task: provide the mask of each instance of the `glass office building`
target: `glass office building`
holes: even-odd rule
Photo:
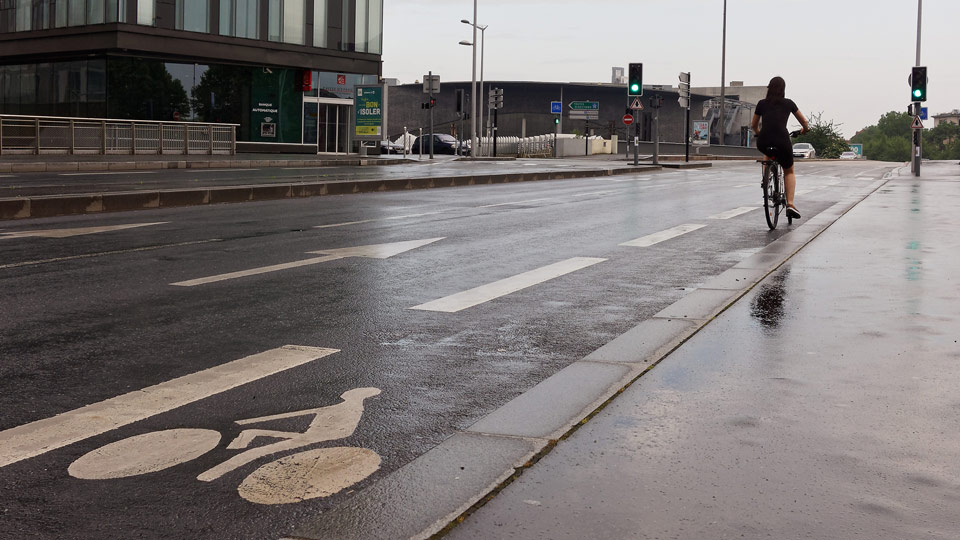
[[[0,114],[218,122],[240,124],[239,141],[318,145],[318,152],[344,152],[349,150],[354,86],[377,83],[381,74],[382,30],[382,0],[0,0]]]

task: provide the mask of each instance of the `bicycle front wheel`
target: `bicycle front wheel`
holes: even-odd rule
[[[768,225],[771,230],[776,229],[780,210],[780,177],[778,167],[771,164],[766,167],[763,188],[765,216]]]

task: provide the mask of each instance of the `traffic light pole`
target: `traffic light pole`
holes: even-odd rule
[[[913,163],[914,175],[920,177],[922,149],[922,129],[914,130],[914,150]],[[916,59],[916,66],[921,66],[921,34],[922,12],[922,0],[918,0],[918,13],[917,36]],[[921,107],[921,102],[914,102],[914,111],[915,115],[919,116]]]

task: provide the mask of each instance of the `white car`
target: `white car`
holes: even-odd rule
[[[858,157],[856,153],[852,151],[846,151],[848,152],[844,152],[840,155],[840,159],[844,160],[851,159],[857,159],[857,156]]]
[[[797,158],[812,159],[816,157],[816,151],[813,146],[809,143],[797,143],[793,145],[793,156]]]

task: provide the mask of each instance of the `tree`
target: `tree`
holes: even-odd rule
[[[112,118],[151,120],[173,120],[175,112],[185,115],[190,111],[187,95],[181,83],[173,78],[167,71],[163,63],[152,59],[109,59],[107,72],[109,93],[108,99],[109,113]]]
[[[836,124],[832,121],[826,122],[822,120],[822,113],[812,114],[808,120],[810,124],[811,130],[804,134],[797,137],[796,142],[803,142],[812,144],[815,149],[818,156],[830,159],[834,159],[839,158],[840,154],[850,149],[846,139],[839,133],[838,128],[841,126]]]
[[[912,138],[911,127],[913,117],[906,113],[892,111],[883,115],[876,125],[868,127],[858,133],[852,138],[852,142],[863,144],[863,152],[865,157],[875,160],[905,162],[911,159]]]
[[[923,130],[923,155],[929,159],[938,160],[953,160],[960,159],[960,126],[948,123],[941,123],[932,129],[927,130]]]
[[[241,124],[244,115],[243,98],[250,85],[250,69],[245,67],[224,65],[212,65],[203,74],[200,81],[191,91],[192,96],[191,103],[201,119],[206,122],[229,123]]]

